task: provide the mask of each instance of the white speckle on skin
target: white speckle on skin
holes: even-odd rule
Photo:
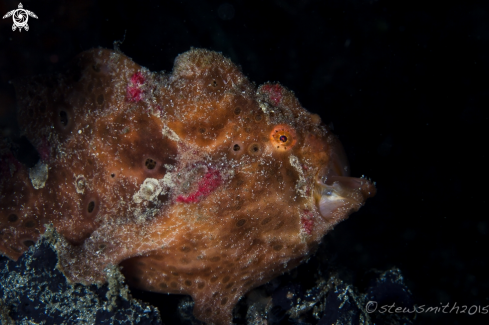
[[[180,142],[180,139],[178,135],[171,129],[167,126],[166,125],[162,128],[162,132],[163,136],[167,137],[172,140],[176,142]]]
[[[86,183],[85,177],[83,175],[79,175],[75,177],[75,188],[77,193],[79,194],[83,194],[87,184]]]
[[[135,194],[133,195],[133,199],[135,203],[140,203],[144,200],[149,201],[151,201],[161,193],[162,189],[161,185],[160,185],[158,180],[153,178],[147,178],[140,187],[139,191]]]
[[[301,197],[307,197],[306,194],[306,188],[305,190],[306,181],[303,170],[300,163],[298,158],[294,155],[290,155],[289,160],[290,163],[292,167],[294,167],[297,171],[299,175],[299,179],[296,184],[296,190]]]
[[[46,182],[48,178],[48,165],[39,161],[35,166],[29,169],[29,177],[33,186],[35,189],[39,189],[44,188]]]

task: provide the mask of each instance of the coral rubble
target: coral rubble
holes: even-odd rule
[[[121,265],[129,284],[149,291],[190,294],[195,301],[194,315],[202,321],[217,324],[230,324],[232,308],[243,294],[296,266],[308,258],[324,235],[376,193],[374,185],[366,178],[351,178],[341,145],[317,116],[306,111],[291,92],[279,84],[265,84],[256,89],[230,60],[215,52],[193,49],[178,56],[172,74],[152,73],[119,52],[95,48],[78,56],[65,72],[49,76],[24,79],[15,82],[19,106],[19,122],[25,136],[36,149],[40,159],[32,166],[23,165],[4,145],[0,153],[0,252],[16,261],[44,233],[46,224],[51,224],[61,236],[56,246],[60,268],[71,282],[86,284],[103,283],[108,279],[105,270],[108,265]]]
[[[15,262],[0,256],[0,324],[86,324],[155,325],[162,324],[157,309],[131,298],[127,288],[121,280],[122,276],[117,268],[112,266],[105,269],[108,279],[108,284],[101,286],[92,285],[86,286],[79,284],[70,285],[60,271],[56,269],[57,259],[53,244],[57,241],[58,234],[52,228],[44,234],[44,238],[39,241]]]

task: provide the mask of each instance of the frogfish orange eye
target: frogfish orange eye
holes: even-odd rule
[[[274,128],[270,134],[270,140],[276,149],[282,151],[288,151],[297,143],[295,130],[291,127],[287,125],[278,125],[274,127]]]

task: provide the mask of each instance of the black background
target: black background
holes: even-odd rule
[[[362,274],[372,269],[385,270],[394,266],[400,268],[417,304],[435,307],[449,305],[489,306],[487,196],[488,190],[487,163],[488,139],[487,132],[489,40],[489,6],[487,1],[440,2],[436,1],[367,1],[337,0],[209,1],[205,0],[177,1],[160,1],[101,2],[91,1],[22,1],[24,8],[33,11],[39,18],[29,18],[30,31],[12,32],[12,18],[0,20],[0,129],[2,136],[19,134],[15,124],[15,93],[8,81],[18,77],[57,71],[79,52],[95,47],[113,47],[113,41],[123,40],[120,49],[137,63],[154,71],[171,71],[174,58],[191,47],[201,47],[221,52],[241,66],[244,73],[254,82],[278,81],[295,92],[304,107],[319,114],[327,124],[331,123],[346,149],[353,176],[365,175],[377,182],[378,195],[326,237],[327,249],[334,252],[335,263],[345,270],[344,277],[352,283],[359,282]],[[417,323],[469,324],[489,323],[489,315],[430,314],[418,314]],[[0,15],[18,7],[18,1],[0,1]]]

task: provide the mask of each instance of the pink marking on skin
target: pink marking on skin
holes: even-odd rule
[[[132,75],[130,82],[127,87],[127,92],[126,96],[127,100],[133,102],[137,102],[141,100],[142,99],[143,91],[141,88],[145,82],[145,78],[142,74],[142,73],[138,71]]]
[[[131,82],[135,85],[141,85],[145,82],[145,78],[142,74],[142,73],[138,71],[139,72],[134,73],[132,77],[131,78]]]
[[[141,100],[143,91],[140,89],[136,87],[128,87],[127,90],[127,97],[128,101],[135,102],[137,102]]]
[[[280,84],[276,84],[272,85],[268,84],[262,87],[263,92],[267,92],[270,99],[275,105],[279,104],[282,98],[282,93],[283,89]]]
[[[176,201],[186,203],[197,203],[202,199],[207,196],[218,187],[222,183],[222,179],[219,171],[215,170],[209,170],[204,176],[198,183],[198,189],[194,192],[185,197],[182,195],[178,196]]]
[[[305,215],[301,216],[301,222],[302,228],[307,235],[311,235],[312,231],[314,227],[314,222],[312,213],[309,212],[311,211],[305,210],[304,209]]]

